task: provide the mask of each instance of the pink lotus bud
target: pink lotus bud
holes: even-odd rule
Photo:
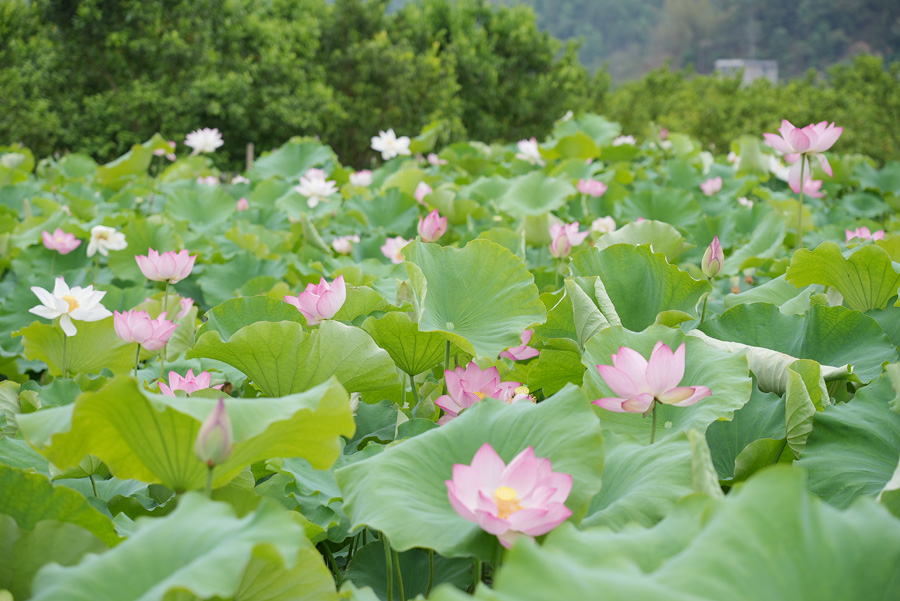
[[[420,217],[418,224],[417,230],[419,234],[424,242],[433,242],[439,239],[447,230],[447,217],[440,217],[437,209],[430,212],[425,218]]]
[[[167,386],[164,382],[160,381],[159,385],[161,393],[167,396],[175,397],[175,391],[180,390],[190,394],[199,390],[210,388],[211,374],[205,371],[201,372],[195,377],[191,368],[183,378],[177,372],[169,371],[169,385]],[[222,388],[222,384],[211,387],[218,390]]]
[[[707,180],[700,184],[700,188],[705,195],[710,196],[714,195],[722,189],[722,181],[721,177],[715,177]]]
[[[419,182],[415,190],[414,195],[415,199],[421,204],[424,204],[424,198],[429,194],[433,192],[433,190],[427,183],[423,182]]]
[[[114,311],[114,327],[117,334],[124,341],[137,343],[147,350],[158,350],[164,347],[178,325],[166,319],[166,312],[161,313],[157,320],[152,320],[146,311],[131,310],[121,313]]]
[[[343,305],[346,299],[346,287],[342,274],[329,285],[324,278],[320,278],[320,284],[316,285],[309,283],[304,291],[296,297],[285,296],[284,300],[298,309],[304,316],[309,326],[315,325],[326,319],[331,319]]]
[[[582,243],[589,234],[589,231],[579,232],[579,224],[576,222],[569,224],[563,224],[555,223],[550,226],[550,232],[552,240],[550,244],[550,252],[553,257],[558,258],[564,258],[569,256],[572,246],[576,246]]]
[[[64,256],[79,247],[82,241],[76,238],[74,234],[64,232],[61,228],[57,228],[52,235],[46,231],[42,231],[42,238],[44,246],[50,250],[55,250]]]
[[[607,186],[602,182],[591,179],[586,180],[584,179],[580,179],[577,185],[578,192],[594,197],[601,197],[607,190]]]
[[[239,213],[245,211],[249,209],[249,203],[247,198],[242,197],[237,201],[236,205],[236,209]]]
[[[220,181],[217,176],[210,175],[205,177],[198,177],[197,182],[201,184],[211,186],[215,186],[219,185]]]
[[[220,398],[216,406],[200,427],[194,447],[195,455],[210,468],[225,462],[231,454],[234,446],[232,426],[224,403],[224,399]]]
[[[160,254],[152,248],[148,252],[148,256],[140,255],[135,257],[140,270],[151,281],[167,281],[173,285],[190,275],[197,256],[189,256],[188,250],[183,250],[177,253],[170,251]]]
[[[702,271],[707,278],[715,277],[721,270],[724,264],[724,254],[717,235],[706,250],[702,259]]]
[[[659,133],[659,139],[664,141],[668,139],[669,135],[669,130],[666,128],[662,128]]]

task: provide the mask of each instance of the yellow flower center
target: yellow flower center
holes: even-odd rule
[[[498,517],[502,519],[507,519],[513,513],[521,509],[517,496],[517,492],[512,487],[502,486],[495,490],[494,496],[498,511]]]
[[[528,395],[530,391],[528,387],[523,385],[516,388],[515,391],[516,395],[521,394]]]
[[[476,392],[471,393],[475,395],[480,399],[484,399],[485,398],[485,394],[481,392],[476,391]]]
[[[69,307],[68,313],[70,313],[76,309],[80,306],[78,302],[73,295],[65,295],[61,298],[68,303]]]

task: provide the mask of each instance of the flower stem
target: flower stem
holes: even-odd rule
[[[137,347],[135,357],[134,373],[134,377],[137,381],[137,375],[139,363],[141,347],[141,345],[137,343]]]
[[[332,552],[328,546],[326,541],[322,541],[318,546],[325,557],[329,566],[333,572],[336,580],[336,585],[339,590],[342,585],[342,576]]]
[[[97,488],[95,480],[93,474],[89,474],[89,478],[92,486],[94,497],[99,497]]]
[[[98,254],[94,256],[94,265],[93,284],[95,284],[96,286],[99,269],[99,262],[100,258]]]
[[[393,562],[396,570],[398,581],[398,592],[400,601],[405,601],[405,596],[404,587],[401,568],[399,559],[399,555],[396,550],[392,550]]]
[[[800,160],[801,160],[800,183],[799,201],[798,210],[798,238],[797,249],[799,250],[803,245],[803,234],[802,215],[803,203],[804,181],[804,171],[806,159],[805,155],[801,155]]]
[[[657,414],[658,402],[654,399],[653,403],[652,412],[652,420],[651,431],[650,444],[653,445],[655,438],[655,433],[657,422]]]
[[[559,289],[559,279],[561,266],[561,262],[558,258],[555,262],[555,271],[554,286],[554,290]]]
[[[68,336],[63,331],[63,339],[62,362],[62,374],[63,378],[68,378],[69,374],[68,372],[67,353],[67,340]]]
[[[55,267],[56,253],[54,252],[51,259],[51,277],[52,279],[55,275]]]
[[[412,392],[413,400],[417,406],[420,400],[415,384],[413,376],[411,374],[407,374],[409,378],[410,387]]]
[[[386,575],[386,592],[388,601],[393,601],[393,573],[391,548],[388,539],[382,531],[381,535],[385,553]]]
[[[162,310],[163,312],[167,312],[168,291],[169,287],[169,280],[166,280],[165,283],[164,295],[163,302],[163,306]]]
[[[206,486],[205,491],[206,497],[211,499],[213,480],[214,466],[208,466],[208,470]]]
[[[704,322],[706,309],[707,307],[707,303],[709,296],[710,295],[706,295],[704,298],[701,314],[700,321],[698,324],[698,328]]]
[[[160,379],[164,379],[164,372],[166,357],[167,345],[167,341],[163,346],[161,350],[160,357],[161,361],[160,366]],[[163,312],[167,314],[168,293],[169,285],[169,280],[166,280],[165,285],[163,303]]]
[[[448,390],[446,374],[447,371],[450,371],[450,341],[447,339],[445,349],[444,368],[445,370],[443,386],[443,394],[448,394]]]
[[[471,594],[474,594],[477,584],[481,581],[482,564],[480,559],[476,558],[473,565],[473,580],[470,588],[468,592]]]
[[[434,549],[428,549],[429,565],[429,576],[425,594],[426,599],[429,596],[433,585],[434,577]]]

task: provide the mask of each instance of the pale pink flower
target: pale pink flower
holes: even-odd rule
[[[445,370],[445,377],[448,394],[440,396],[435,400],[435,404],[445,411],[445,415],[438,420],[438,424],[442,425],[457,417],[459,413],[485,398],[489,397],[511,402],[516,395],[509,393],[522,384],[518,382],[501,382],[498,370],[495,366],[482,371],[474,362],[470,362],[466,367],[459,366],[453,371]],[[515,400],[525,400],[523,397]]]
[[[98,252],[103,256],[108,256],[110,250],[121,250],[127,247],[127,242],[124,234],[111,227],[101,225],[97,225],[91,228],[91,234],[86,253],[87,257],[91,257]]]
[[[485,531],[498,537],[501,544],[508,548],[520,537],[532,538],[549,532],[573,514],[564,504],[571,491],[573,482],[571,474],[553,472],[550,459],[536,457],[531,446],[519,453],[507,466],[489,443],[485,443],[476,453],[470,465],[453,464],[452,480],[445,480],[450,504],[461,517],[477,524]]]
[[[166,319],[166,312],[162,312],[156,320],[151,319],[149,313],[145,311],[132,310],[121,313],[114,311],[114,327],[117,334],[124,341],[137,343],[147,350],[158,350],[164,347],[178,325]]]
[[[823,183],[823,180],[817,180],[807,179],[804,183],[803,189],[803,193],[807,196],[814,198],[820,198],[824,196],[824,193],[820,191]]]
[[[846,242],[848,242],[854,238],[858,238],[861,240],[866,240],[870,239],[875,240],[879,240],[884,239],[885,234],[884,230],[879,230],[873,233],[866,227],[862,226],[853,230],[845,230]]]
[[[586,180],[584,179],[580,179],[577,185],[578,192],[594,197],[601,197],[607,190],[607,185],[600,181],[591,179]]]
[[[607,216],[596,219],[592,222],[590,230],[602,234],[612,232],[616,230],[616,222],[611,216]]]
[[[175,397],[175,391],[181,390],[187,393],[188,395],[199,390],[210,388],[211,375],[209,372],[203,371],[195,376],[191,368],[183,378],[175,371],[169,371],[169,386],[160,380],[159,384],[160,392],[166,396]],[[222,388],[223,384],[219,384],[211,388],[218,390]]]
[[[185,317],[190,311],[194,304],[194,299],[186,297],[182,297],[180,300],[180,304],[181,310],[176,314],[176,319],[179,320]]]
[[[82,241],[76,238],[74,234],[64,232],[61,228],[57,228],[52,235],[46,231],[42,231],[42,238],[44,246],[50,250],[55,250],[64,256],[79,247]]]
[[[754,202],[745,197],[738,197],[737,202],[741,205],[749,208],[753,208]]]
[[[722,188],[722,177],[716,177],[707,180],[700,184],[700,187],[703,193],[707,196],[711,196],[719,192]]]
[[[327,173],[322,169],[313,167],[308,169],[305,174],[304,177],[310,180],[318,180],[325,181],[327,178]]]
[[[231,181],[232,186],[233,185],[242,184],[247,184],[251,183],[249,179],[240,174],[234,176]]]
[[[659,133],[659,138],[664,141],[668,139],[669,135],[669,130],[666,128],[662,128]]]
[[[379,130],[379,135],[371,138],[371,148],[376,151],[381,153],[382,159],[386,161],[401,155],[410,155],[410,138],[406,136],[397,137],[392,128],[385,132]]]
[[[194,447],[195,455],[210,468],[225,462],[231,454],[234,446],[232,426],[223,399],[220,398],[216,406],[200,427]]]
[[[414,192],[414,196],[417,202],[424,205],[424,198],[429,194],[433,192],[433,188],[423,181],[418,184]]]
[[[360,170],[350,175],[349,180],[352,185],[360,187],[367,187],[373,183],[373,173],[369,170]]]
[[[654,347],[649,362],[635,350],[625,347],[620,347],[618,353],[611,356],[613,365],[598,365],[597,368],[602,378],[618,397],[609,397],[596,400],[592,403],[615,412],[646,413],[652,406],[655,401],[680,407],[691,406],[712,393],[706,386],[679,386],[685,371],[685,342],[673,353],[669,347],[660,341]]]
[[[198,177],[196,181],[201,184],[211,186],[218,186],[220,182],[219,177],[212,175],[202,177]]]
[[[502,357],[508,358],[514,361],[530,359],[539,355],[539,351],[533,347],[527,346],[533,335],[533,330],[525,330],[521,336],[521,344],[516,347],[512,347],[500,353],[501,358]]]
[[[420,217],[417,228],[419,234],[424,242],[433,242],[439,239],[447,230],[447,217],[440,217],[437,209],[433,209],[425,218]]]
[[[383,254],[395,264],[400,264],[404,263],[405,259],[402,253],[403,248],[411,241],[399,236],[392,238],[387,238],[385,244],[379,247]]]
[[[183,250],[177,253],[173,251],[167,251],[161,254],[150,247],[148,256],[137,255],[135,259],[141,271],[146,278],[153,281],[167,281],[172,285],[189,276],[193,268],[197,255],[190,256],[188,250]]]
[[[634,146],[636,143],[636,139],[631,135],[623,135],[614,139],[611,146],[616,146],[629,145]]]
[[[296,297],[285,296],[284,300],[298,309],[304,316],[309,326],[315,325],[326,319],[331,319],[343,305],[346,299],[346,288],[343,276],[339,275],[330,285],[324,278],[320,278],[320,283],[317,285],[309,283],[304,291]]]
[[[77,334],[77,329],[72,320],[92,322],[98,321],[108,317],[113,314],[99,302],[106,295],[106,291],[94,291],[92,284],[84,288],[76,286],[71,288],[67,285],[63,277],[59,275],[56,279],[52,294],[43,288],[32,285],[31,289],[36,295],[42,304],[31,308],[29,312],[47,319],[54,319],[58,317],[61,328],[66,336],[73,336]]]
[[[246,197],[242,197],[237,201],[236,206],[236,211],[241,212],[245,211],[249,209],[249,203]]]
[[[429,153],[427,156],[427,161],[430,165],[435,166],[440,166],[448,164],[448,161],[440,158],[437,154],[433,153]]]
[[[575,222],[570,224],[564,224],[554,223],[550,225],[550,233],[552,240],[550,244],[550,254],[556,258],[564,258],[569,256],[572,247],[581,244],[589,234],[589,231],[579,232],[579,223]]]
[[[206,153],[213,152],[224,143],[221,135],[218,129],[203,128],[187,134],[184,144],[193,149],[191,155],[195,155],[199,153]]]
[[[358,235],[352,235],[348,236],[340,236],[335,238],[332,242],[332,246],[337,253],[346,255],[352,253],[354,243],[358,243],[360,239]]]
[[[801,182],[801,169],[804,173],[804,179],[811,177],[810,173],[809,156],[814,157],[818,159],[822,168],[829,176],[833,176],[832,169],[827,159],[822,153],[830,149],[833,144],[839,139],[843,131],[843,127],[836,127],[826,121],[800,128],[796,128],[788,120],[783,120],[778,135],[770,133],[764,133],[765,140],[776,150],[786,155],[797,154],[802,155],[802,161],[794,160],[788,176],[788,182],[792,190],[796,193],[800,193],[802,187]]]
[[[546,164],[541,155],[538,143],[535,137],[531,137],[533,138],[521,140],[516,144],[519,151],[515,156],[517,158],[528,162],[532,164],[536,164],[542,166],[546,165]]]
[[[319,173],[314,172],[312,178],[308,177],[309,171],[306,176],[301,176],[299,185],[292,188],[297,192],[307,198],[307,204],[310,208],[314,208],[321,202],[327,202],[330,196],[338,191],[335,182],[324,179],[319,177]],[[317,172],[322,170],[313,170]]]
[[[713,240],[704,253],[701,264],[701,268],[704,275],[708,278],[715,277],[721,270],[724,264],[724,253],[717,235],[715,235]]]

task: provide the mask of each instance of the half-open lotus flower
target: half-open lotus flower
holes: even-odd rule
[[[70,289],[62,276],[56,278],[52,294],[39,286],[30,287],[42,304],[29,309],[31,313],[51,320],[59,317],[61,327],[66,336],[73,336],[77,334],[77,329],[72,320],[76,320],[92,322],[104,319],[113,314],[99,302],[106,295],[106,291],[94,291],[92,284],[84,288],[76,286]]]
[[[608,189],[606,184],[600,181],[591,179],[580,179],[577,185],[578,192],[593,197],[601,197]]]
[[[42,231],[42,240],[45,247],[50,250],[55,250],[61,254],[66,255],[79,247],[82,241],[76,238],[74,234],[64,232],[61,228],[57,228],[52,234],[46,231]]]
[[[508,358],[514,361],[530,359],[539,355],[539,351],[533,347],[527,346],[533,335],[533,330],[525,330],[521,336],[521,344],[515,347],[511,347],[506,350],[501,352],[499,356]]]
[[[151,351],[163,348],[172,334],[177,328],[177,324],[165,319],[167,312],[162,312],[156,320],[151,319],[149,313],[145,311],[132,310],[121,313],[114,311],[114,327],[117,334],[121,339],[127,342],[136,342],[144,348]]]
[[[383,254],[395,264],[400,264],[404,263],[405,259],[402,253],[403,248],[411,242],[401,236],[397,236],[393,238],[387,238],[384,245],[383,244],[380,248]]]
[[[175,284],[191,274],[197,255],[190,256],[188,250],[183,250],[177,253],[173,251],[167,251],[162,253],[150,248],[147,256],[137,255],[135,259],[143,275],[149,280],[162,282],[167,281],[171,284]]]
[[[579,222],[573,222],[575,223],[565,224],[554,223],[550,225],[550,234],[552,239],[550,245],[550,254],[556,258],[563,258],[568,257],[571,251],[572,247],[581,244],[587,237],[590,233],[589,231],[579,232]]]
[[[868,240],[866,239],[879,240],[884,239],[885,234],[884,230],[879,230],[873,233],[867,227],[863,226],[852,230],[845,230],[846,242],[848,242],[854,238],[858,238],[861,240]]]
[[[446,369],[445,374],[448,394],[440,396],[435,400],[435,404],[445,411],[445,415],[438,420],[438,424],[442,425],[456,418],[459,413],[486,398],[495,398],[511,403],[515,396],[514,389],[520,386],[520,382],[501,382],[498,370],[495,366],[482,371],[475,362],[470,362],[466,367],[458,366],[452,371]],[[525,400],[527,394],[514,400]]]
[[[573,513],[564,505],[572,489],[573,480],[570,474],[554,472],[550,459],[536,457],[531,446],[522,451],[507,465],[488,442],[476,452],[470,465],[454,464],[451,480],[445,481],[451,506],[463,518],[477,524],[485,531],[496,536],[504,547],[510,547],[517,538],[539,536],[552,530]]]
[[[92,257],[98,252],[103,256],[108,256],[110,250],[121,250],[127,247],[127,242],[124,234],[111,227],[100,225],[96,225],[91,229],[89,242],[86,253],[87,257]]]
[[[329,284],[324,278],[320,278],[320,284],[308,284],[305,290],[296,297],[285,296],[284,300],[298,309],[305,317],[308,325],[315,325],[326,319],[331,319],[343,305],[346,299],[346,286],[342,275]]]
[[[310,208],[314,208],[321,202],[327,202],[331,196],[338,191],[335,182],[319,177],[319,174],[314,172],[311,178],[309,173],[300,177],[300,185],[294,187],[294,190],[307,198],[307,204]],[[318,172],[322,170],[314,170]]]
[[[655,401],[665,404],[683,407],[692,405],[711,394],[710,389],[705,386],[680,386],[685,368],[685,342],[674,352],[661,341],[656,343],[648,362],[638,351],[625,347],[619,348],[618,353],[611,356],[613,365],[598,365],[597,368],[602,378],[617,396],[597,399],[593,403],[611,411],[618,412],[645,413],[650,409]]]
[[[765,139],[774,149],[787,155],[798,154],[803,155],[803,160],[794,162],[789,172],[788,181],[791,188],[795,193],[799,193],[801,189],[801,168],[804,173],[803,179],[811,178],[808,157],[812,156],[818,159],[822,168],[829,176],[833,175],[832,169],[826,157],[822,153],[830,149],[842,134],[844,129],[826,121],[800,128],[795,127],[788,120],[783,120],[778,135],[769,133],[764,134]]]
[[[723,181],[721,177],[716,177],[707,180],[701,183],[700,187],[705,196],[711,196],[722,190]]]
[[[442,237],[447,230],[447,217],[440,217],[437,209],[433,209],[425,218],[420,217],[417,228],[419,234],[424,242],[433,242]]]
[[[161,381],[159,384],[160,392],[166,396],[175,397],[175,391],[180,390],[190,394],[199,390],[210,388],[211,375],[209,372],[203,371],[195,376],[192,369],[189,369],[184,377],[173,371],[169,371],[169,385]],[[222,384],[211,387],[218,390],[222,388]]]

